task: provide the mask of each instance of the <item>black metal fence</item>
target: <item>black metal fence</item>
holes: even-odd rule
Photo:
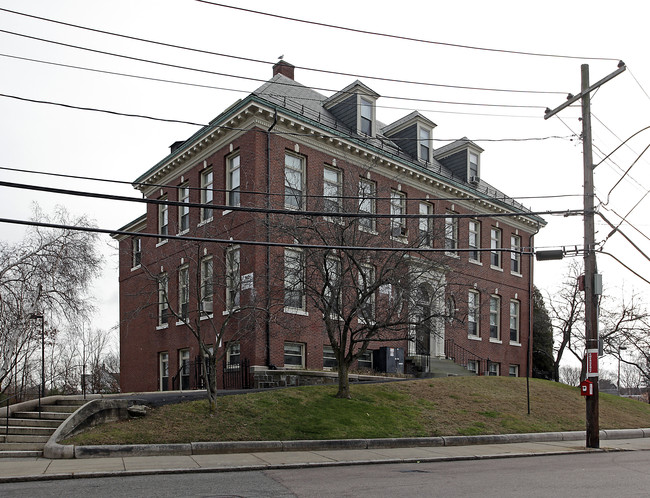
[[[252,377],[250,373],[250,361],[247,359],[243,359],[238,363],[224,363],[223,370],[223,389],[251,389],[253,385]]]
[[[473,362],[476,368],[475,374],[479,375],[484,375],[488,372],[490,360],[481,357],[469,350],[455,343],[453,339],[445,339],[445,357],[466,368],[471,371],[471,363]]]

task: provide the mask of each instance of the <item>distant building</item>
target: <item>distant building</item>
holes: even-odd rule
[[[359,80],[329,98],[294,81],[294,66],[282,61],[275,65],[272,79],[225,111],[187,140],[173,144],[170,154],[135,180],[134,185],[150,201],[145,214],[124,227],[115,236],[119,243],[121,387],[124,392],[202,387],[200,372],[203,367],[198,345],[182,318],[200,315],[202,324],[220,326],[228,318],[226,339],[209,347],[226,348],[225,363],[238,366],[246,359],[257,385],[269,368],[321,370],[335,367],[323,326],[323,315],[311,308],[298,283],[289,281],[287,268],[300,265],[300,250],[265,228],[266,209],[340,213],[345,196],[356,197],[359,230],[372,235],[376,245],[433,247],[450,272],[444,302],[449,318],[419,328],[410,341],[372,344],[358,362],[358,370],[373,370],[373,352],[384,346],[404,349],[406,371],[428,372],[430,359],[450,358],[476,374],[523,376],[529,368],[532,262],[528,249],[545,221],[486,182],[482,173],[482,148],[465,137],[437,149],[432,146],[435,123],[416,111],[386,126],[377,120],[379,95]],[[236,306],[254,302],[274,309],[269,316],[248,323],[235,316]],[[226,372],[218,368],[219,385],[224,386]],[[286,275],[283,283],[271,278],[271,272]],[[181,241],[169,237],[177,234],[196,239]],[[234,333],[250,326],[245,336]],[[258,241],[261,245],[227,241]]]

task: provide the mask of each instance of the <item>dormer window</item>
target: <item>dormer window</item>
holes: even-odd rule
[[[425,161],[430,162],[430,144],[431,134],[430,130],[426,128],[420,127],[419,130],[419,159]]]
[[[479,176],[479,155],[469,150],[469,178],[473,177],[478,178]]]
[[[373,122],[373,102],[362,97],[360,99],[360,119],[359,128],[360,132],[368,136],[372,136]]]

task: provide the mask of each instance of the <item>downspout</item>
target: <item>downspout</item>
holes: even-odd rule
[[[540,230],[540,226],[538,222],[536,232],[529,236],[529,300],[528,298],[529,306],[529,325],[527,347],[526,386],[527,384],[527,412],[529,416],[531,412],[530,405],[530,381],[532,349],[531,346],[533,331],[533,295],[534,291],[533,278],[533,259],[534,249],[533,240],[535,236]]]
[[[277,123],[277,108],[275,108],[273,122],[266,132],[267,138],[267,150],[266,179],[266,195],[267,193],[265,218],[266,224],[266,280],[265,284],[266,304],[265,332],[266,344],[266,366],[271,368],[270,337],[270,306],[271,302],[270,295],[271,290],[270,275],[271,262],[270,247],[270,218],[271,200],[270,202],[271,186],[270,178],[271,170],[271,139],[270,141],[271,132]]]

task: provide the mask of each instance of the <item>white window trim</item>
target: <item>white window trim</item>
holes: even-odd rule
[[[304,369],[306,364],[306,345],[303,343],[287,341],[283,345],[283,368],[288,369]],[[286,354],[284,347],[288,344],[299,345],[301,349],[301,365],[287,365],[284,361],[284,357]]]
[[[517,256],[519,267],[519,272],[514,271],[510,270],[511,275],[522,277],[521,268],[522,270],[521,243],[521,236],[512,234],[510,238],[511,238],[511,247],[510,260],[516,259],[512,256]],[[512,244],[514,238],[519,241],[516,251]],[[512,263],[510,263],[510,268],[512,268]]]
[[[470,149],[468,149],[467,160],[467,176],[468,180],[471,176],[476,176],[480,178],[481,171],[480,164],[480,153]],[[471,172],[471,154],[474,154],[477,158],[477,170],[476,175],[472,175]]]
[[[481,255],[481,222],[477,220],[470,220],[468,224],[468,247],[471,249],[476,249],[477,255],[477,259],[474,259],[470,251],[468,259],[469,262],[480,265],[482,266]],[[476,246],[474,247],[470,245],[470,238],[472,234],[476,234]],[[477,227],[475,231],[471,229],[473,223]]]
[[[299,211],[305,209],[305,197],[306,175],[306,165],[305,158],[302,156],[285,150],[285,159],[283,167],[284,183],[283,181],[284,189],[284,194],[283,201],[284,209]],[[300,161],[300,180],[301,184],[299,189],[300,195],[300,205],[296,207],[292,205],[287,204],[287,196],[286,189],[291,187],[287,183],[286,172],[287,168],[296,171],[296,169],[287,166],[287,157],[291,157]]]
[[[407,200],[406,193],[391,188],[390,197],[390,214],[397,217],[390,217],[390,236],[391,240],[398,241],[402,243],[406,243],[408,236],[408,228],[406,218],[404,217],[407,213]],[[398,236],[394,234],[395,229],[399,229],[400,233]]]
[[[417,128],[417,155],[418,159],[423,160],[421,161],[431,162],[432,150],[432,143],[431,139],[432,135],[432,129],[428,127],[425,127],[418,123]],[[428,134],[428,138],[426,142],[426,146],[428,150],[428,157],[421,157],[420,151],[422,143],[422,139],[420,135],[421,131],[426,131]]]
[[[501,250],[503,247],[503,233],[501,229],[497,227],[490,227],[490,268],[496,270],[503,271],[503,253]],[[492,263],[492,258],[495,252],[498,257],[499,266]],[[492,236],[495,234],[499,235],[496,239]],[[496,242],[496,247],[492,244]]]
[[[212,168],[208,168],[200,172],[201,192],[200,198],[201,204],[205,205],[214,203],[214,171]],[[196,226],[201,226],[213,220],[213,208],[200,207],[200,223]],[[208,175],[212,175],[210,183],[207,183],[205,180]],[[210,216],[204,218],[205,211],[210,210]],[[208,202],[208,191],[212,198]]]
[[[178,228],[179,230],[178,235],[182,235],[189,232],[190,224],[190,208],[185,204],[189,204],[190,200],[190,195],[189,182],[186,181],[178,187]],[[187,208],[187,229],[181,229],[182,225],[183,211]],[[182,195],[185,190],[186,192],[186,196]]]
[[[233,207],[239,207],[241,204],[241,156],[239,152],[231,155],[226,159],[226,200],[225,205]],[[239,184],[237,188],[239,188],[239,202],[236,204],[232,204],[232,199],[231,198],[233,190],[232,181],[232,171],[239,170]],[[232,168],[232,164],[235,159],[239,159],[239,164],[236,168]],[[232,212],[229,209],[228,212]]]
[[[376,200],[377,186],[375,181],[365,178],[360,178],[358,187],[359,201],[359,207],[358,205],[359,214],[368,214],[368,218],[370,221],[371,227],[366,227],[359,223],[358,226],[360,231],[376,235],[378,234],[376,227],[376,218],[372,216],[376,213]],[[370,203],[370,211],[361,211],[361,202],[365,201]],[[369,191],[362,190],[361,185],[366,185],[369,187]]]
[[[460,258],[458,251],[459,239],[459,226],[458,222],[459,218],[453,217],[448,216],[458,214],[447,209],[446,214],[444,221],[444,235],[445,255],[456,258]],[[453,238],[451,239],[455,241],[455,249],[447,249],[447,234],[448,226],[452,226],[452,232]],[[448,220],[450,220],[450,224],[449,225]]]
[[[343,219],[338,216],[343,210],[343,171],[337,167],[327,164],[323,167],[323,211],[331,213],[323,217],[325,220],[331,222],[343,223]],[[336,174],[337,180],[335,184],[326,180],[325,175],[328,170]],[[326,191],[326,185],[335,186],[336,190],[335,196],[330,196]],[[337,205],[337,211],[328,211],[325,204],[329,201]]]
[[[509,344],[513,346],[521,346],[521,302],[513,299],[514,300],[510,300],[509,311],[508,334]],[[514,341],[510,339],[510,321],[512,318],[511,307],[513,303],[517,303],[517,332],[518,340]]]
[[[502,344],[501,317],[501,297],[497,295],[490,295],[490,308],[489,312],[490,318],[490,334],[489,341],[493,343]],[[496,321],[497,333],[497,337],[493,339],[491,330],[492,326],[491,320],[492,316],[492,301],[496,299],[497,306]]]
[[[468,290],[468,325],[467,334],[469,339],[474,340],[481,340],[480,319],[480,293],[475,290]],[[470,315],[474,318],[471,322],[476,324],[476,334],[471,334],[469,331]],[[472,307],[470,309],[469,295],[474,295],[474,302]]]
[[[358,134],[365,136],[374,137],[376,133],[375,105],[375,100],[363,95],[358,95],[358,107],[359,111],[357,114],[357,126]],[[370,104],[371,115],[370,120],[370,135],[365,134],[362,130],[362,111],[364,102]]]

